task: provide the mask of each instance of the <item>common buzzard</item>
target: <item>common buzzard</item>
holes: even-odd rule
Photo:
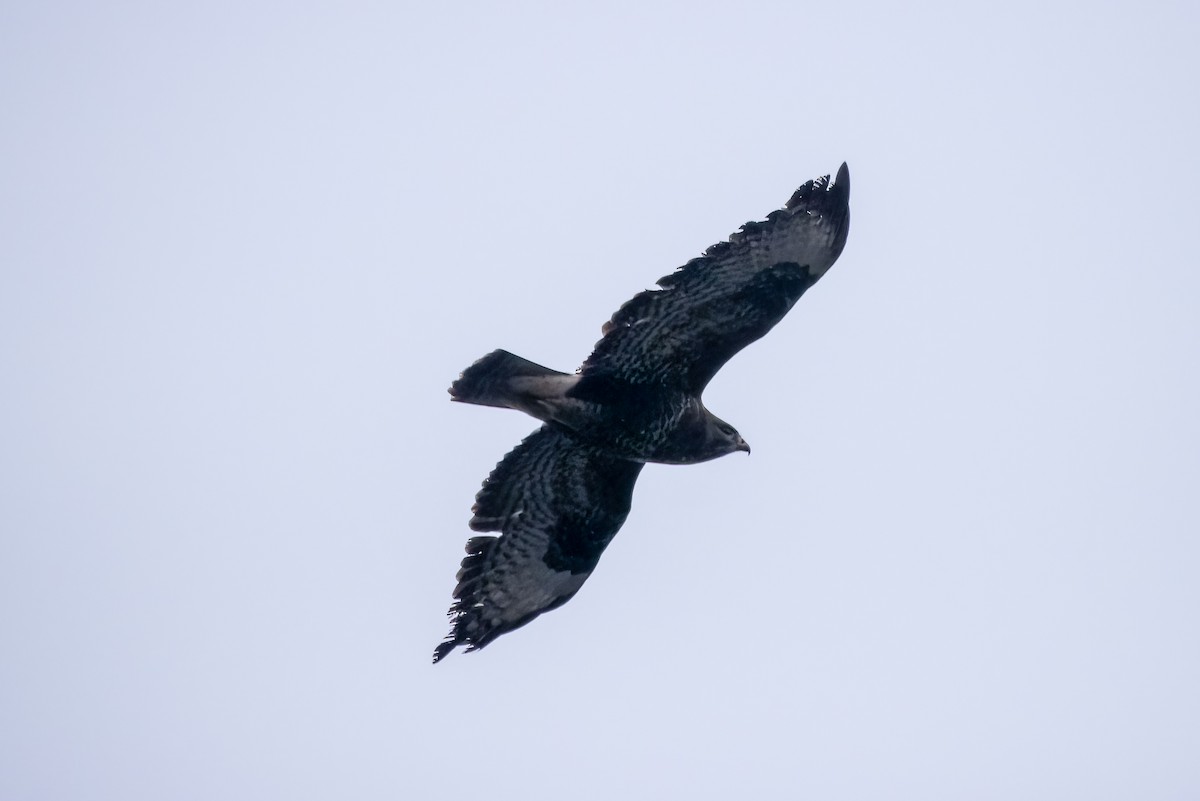
[[[828,175],[803,184],[783,207],[760,222],[748,222],[740,230],[625,303],[605,326],[593,352],[574,375],[549,369],[502,350],[494,351],[467,368],[449,390],[454,401],[521,410],[544,423],[502,459],[478,492],[469,526],[475,531],[501,534],[469,538],[450,609],[451,632],[433,653],[435,663],[460,644],[469,652],[565,603],[579,590],[629,513],[634,484],[645,463],[692,464],[750,448],[734,428],[705,409],[700,395],[717,371],[738,351],[766,334],[838,259],[848,233],[849,175],[844,163],[831,183]]]

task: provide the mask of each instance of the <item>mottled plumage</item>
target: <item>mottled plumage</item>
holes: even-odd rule
[[[688,465],[750,448],[733,427],[711,414],[701,402],[701,393],[720,367],[742,348],[766,334],[832,265],[843,249],[848,231],[849,171],[844,163],[832,183],[827,176],[802,185],[783,208],[742,229],[627,302],[603,327],[603,337],[575,375],[546,368],[502,350],[492,352],[467,369],[450,389],[453,400],[521,410],[545,423],[499,462],[478,493],[469,526],[474,530],[501,534],[468,539],[451,610],[451,633],[433,654],[435,663],[460,644],[472,651],[572,598],[628,515],[634,483],[646,461]]]

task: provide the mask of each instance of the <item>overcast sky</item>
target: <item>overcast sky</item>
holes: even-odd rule
[[[17,799],[800,798],[825,799],[1192,799],[1200,797],[1200,263],[1196,5],[1181,3],[836,3],[10,3],[0,13],[0,798]],[[643,471],[628,521],[574,601],[480,651],[433,666],[478,484],[535,422],[514,412],[450,404],[445,389],[463,367],[498,346],[565,371],[579,365],[621,302],[845,160],[852,170],[852,228],[843,258],[770,335],[735,358],[710,386],[705,402],[754,444],[753,456]]]

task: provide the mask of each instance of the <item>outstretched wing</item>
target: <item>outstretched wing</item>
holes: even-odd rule
[[[476,531],[499,531],[502,535],[469,538],[450,612],[451,632],[433,653],[435,664],[461,643],[472,651],[571,599],[590,575],[603,551],[624,522],[629,511],[633,487],[644,464],[617,458],[583,443],[547,423],[528,437],[497,465],[478,494],[469,526]]]
[[[803,293],[829,269],[843,250],[848,230],[849,176],[844,163],[831,184],[828,175],[800,186],[783,209],[770,213],[766,221],[748,223],[726,241],[708,248],[705,253],[657,282],[659,288],[642,292],[623,305],[604,327],[604,335],[581,368],[582,376],[600,376],[679,387],[698,394],[725,363],[742,348],[765,335],[786,314]]]

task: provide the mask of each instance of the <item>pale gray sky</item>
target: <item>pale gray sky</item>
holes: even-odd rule
[[[1192,799],[1200,796],[1200,444],[1198,11],[1187,3],[603,3],[103,3],[6,3],[0,16],[0,797],[7,799],[653,798],[986,799]],[[515,413],[451,405],[444,390],[462,368],[496,346],[564,370],[577,366],[621,302],[845,159],[853,171],[852,232],[842,260],[768,337],[739,355],[709,387],[707,404],[754,443],[753,456],[643,471],[628,522],[573,602],[478,652],[433,667],[474,494],[492,466],[536,423]]]

